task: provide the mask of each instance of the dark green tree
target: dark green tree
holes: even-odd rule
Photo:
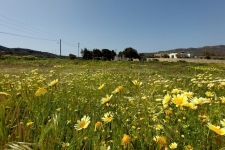
[[[118,54],[118,56],[120,59],[121,61],[123,57],[123,52],[120,51]]]
[[[125,48],[123,52],[123,53],[125,57],[130,59],[135,58],[139,58],[139,54],[138,54],[137,50],[136,50],[131,47],[127,47],[129,48]]]
[[[112,56],[111,58],[111,51],[107,49],[102,49],[102,56],[103,60],[111,60]]]
[[[113,49],[111,52],[111,60],[114,60],[115,56],[117,55],[115,51]]]
[[[93,49],[92,56],[93,54],[93,59],[101,60],[100,59],[102,58],[102,54],[101,50],[97,49]]]
[[[165,53],[165,54],[162,55],[163,58],[169,58],[169,55]]]
[[[139,53],[139,59],[144,60],[146,59],[146,57],[144,53]]]
[[[89,60],[92,59],[92,51],[90,51],[86,48],[85,48],[81,50],[81,52],[83,59]]]

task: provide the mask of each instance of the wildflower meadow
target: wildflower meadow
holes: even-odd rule
[[[127,150],[169,150],[173,149],[184,150],[217,150],[225,148],[225,64],[202,64],[182,62],[140,62],[118,61],[92,61],[57,59],[46,59],[44,60],[0,60],[0,149],[37,150]]]

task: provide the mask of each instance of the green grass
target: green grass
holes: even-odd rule
[[[26,146],[36,150],[57,149],[72,149],[97,150],[105,148],[109,146],[113,149],[153,149],[160,150],[166,147],[170,149],[170,144],[174,142],[178,144],[176,149],[184,149],[188,145],[198,150],[215,149],[219,149],[225,147],[225,140],[224,135],[220,135],[208,128],[207,123],[222,127],[220,123],[224,118],[225,105],[222,101],[224,94],[225,87],[224,70],[225,66],[221,64],[200,64],[176,62],[128,62],[120,61],[116,62],[100,61],[91,61],[56,59],[29,60],[19,59],[13,59],[5,59],[0,61],[0,92],[4,92],[0,97],[0,145],[1,149],[6,149],[15,146],[22,148]],[[186,92],[191,92],[194,94],[189,97],[186,106],[178,107],[174,104],[172,99],[179,94],[183,96]],[[76,130],[74,126],[85,115],[90,117],[90,124],[85,128],[81,130]],[[106,112],[111,112],[114,114],[112,122],[104,123],[102,118]],[[195,104],[192,99],[202,97],[206,103],[199,105]],[[40,88],[48,90],[45,94],[39,96],[35,96],[36,91]],[[101,104],[101,100],[108,95],[113,95],[109,102],[105,104]],[[168,103],[163,105],[164,96],[168,94],[171,99]],[[123,90],[116,94],[111,93],[119,86],[123,86]],[[95,131],[95,123],[100,122],[104,125]],[[129,144],[123,145],[122,141],[125,134],[131,137],[124,140]],[[58,78],[58,83],[52,87],[48,84]],[[132,81],[142,82],[141,86],[135,86]],[[206,92],[214,93],[212,97],[206,96]],[[101,84],[105,84],[102,90],[97,89]],[[173,93],[173,89],[179,89],[179,93]],[[154,140],[157,136],[161,137],[158,142]],[[187,104],[194,104],[195,107],[188,106]],[[209,87],[209,83],[213,83],[212,87]]]

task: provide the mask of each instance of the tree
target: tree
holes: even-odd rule
[[[139,58],[142,60],[146,60],[146,57],[144,53],[139,53]]]
[[[169,55],[165,53],[165,54],[162,55],[163,58],[169,58]]]
[[[136,50],[131,47],[127,47],[129,48],[125,48],[125,51],[124,49],[123,53],[125,57],[130,59],[135,58],[139,58],[139,56],[137,50]]]
[[[118,54],[118,58],[119,56],[121,61],[123,57],[123,52],[120,51]]]
[[[183,57],[182,52],[181,54],[180,52],[176,54],[177,59],[178,58],[182,58]]]
[[[81,52],[83,59],[87,59],[86,60],[92,59],[92,51],[87,50],[87,48],[84,48],[84,51],[82,48]]]
[[[210,51],[208,50],[204,50],[203,53],[203,57],[204,55],[206,59],[211,59],[211,55],[212,55]]]
[[[94,60],[95,59],[100,60],[102,56],[102,52],[98,49],[93,49],[92,55]]]
[[[76,58],[76,55],[72,54],[69,54],[69,59],[73,60],[74,59]]]
[[[111,52],[111,60],[114,60],[115,56],[117,55],[115,51],[113,49]]]
[[[111,51],[107,49],[102,49],[102,56],[103,60],[111,60],[112,59],[111,55]]]
[[[211,59],[211,56],[216,56],[214,55],[216,54],[212,53],[212,49],[209,47],[207,46],[203,48],[203,57],[204,55],[206,59]]]

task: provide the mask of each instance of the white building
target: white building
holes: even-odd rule
[[[180,58],[192,58],[193,56],[194,55],[189,53],[183,52],[179,53],[171,53],[167,55],[169,55],[169,58],[178,58],[177,55],[178,54],[180,55]]]
[[[169,58],[177,58],[177,56],[175,56],[179,53],[172,53],[168,54],[169,56]]]

